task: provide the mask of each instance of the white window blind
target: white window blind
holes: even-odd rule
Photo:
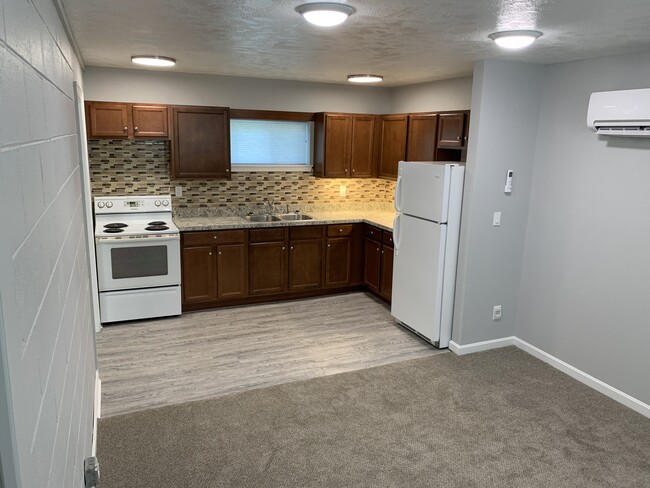
[[[311,168],[311,124],[307,122],[237,119],[231,119],[230,123],[231,153],[231,159],[234,169],[246,170],[248,166],[263,170],[288,169],[299,169],[303,170]]]

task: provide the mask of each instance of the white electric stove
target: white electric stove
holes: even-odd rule
[[[100,302],[100,321],[104,323],[177,315],[181,314],[181,298],[180,233],[172,220],[171,195],[154,196],[94,197],[97,267]]]

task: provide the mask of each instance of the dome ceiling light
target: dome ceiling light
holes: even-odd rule
[[[149,66],[156,67],[170,67],[175,65],[176,61],[174,58],[162,56],[152,55],[136,55],[131,57],[131,61],[136,64]]]
[[[496,43],[500,47],[513,50],[522,49],[530,45],[538,38],[543,35],[542,32],[531,30],[513,30],[511,31],[503,31],[490,34],[488,37]]]
[[[372,83],[379,82],[383,81],[383,76],[379,75],[371,74],[352,74],[348,75],[347,79],[349,82],[364,83]]]
[[[295,10],[305,18],[309,22],[318,26],[328,27],[338,25],[342,23],[357,10],[352,7],[345,4],[330,2],[318,2],[314,3],[309,3],[298,6]]]

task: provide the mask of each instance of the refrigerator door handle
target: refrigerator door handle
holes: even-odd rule
[[[399,250],[401,240],[400,235],[400,224],[399,226],[400,219],[400,215],[402,214],[397,214],[394,219],[393,224],[393,238],[394,250],[397,251]]]
[[[402,193],[401,189],[402,183],[402,175],[398,176],[398,177],[395,189],[395,196],[394,205],[397,212],[401,212],[402,210]]]

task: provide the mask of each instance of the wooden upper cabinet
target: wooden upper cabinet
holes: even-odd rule
[[[172,106],[172,142],[171,146],[172,160],[171,178],[230,178],[230,144],[229,109],[213,107],[194,107]]]
[[[370,115],[335,113],[321,113],[315,115],[315,149],[314,172],[316,176],[335,178],[358,177],[372,177],[374,172],[374,153],[376,116]]]
[[[130,129],[131,125],[131,117],[129,104],[122,103],[100,102],[87,102],[86,107],[89,126],[87,130],[89,138],[125,138],[132,137]]]
[[[132,139],[141,137],[168,138],[168,106],[160,105],[119,103],[107,102],[95,102],[91,101],[86,103],[87,117],[88,126],[87,131],[89,138],[103,138]]]
[[[133,127],[133,131],[134,137],[168,137],[168,109],[166,106],[154,105],[132,105]]]
[[[466,135],[465,131],[466,119],[466,113],[456,113],[446,114],[444,113],[439,115],[438,136],[437,146],[440,148],[463,148],[466,144]]]
[[[435,157],[438,117],[434,112],[430,114],[413,114],[409,115],[406,160],[411,161],[434,161]]]
[[[381,118],[381,147],[379,165],[379,176],[386,178],[397,178],[398,164],[400,160],[404,160],[406,155],[407,132],[408,122],[408,114],[399,114],[397,115],[383,115]]]
[[[371,177],[374,175],[375,159],[374,155],[376,123],[377,117],[372,115],[360,115],[356,114],[352,116],[350,160],[351,172],[353,177]]]

